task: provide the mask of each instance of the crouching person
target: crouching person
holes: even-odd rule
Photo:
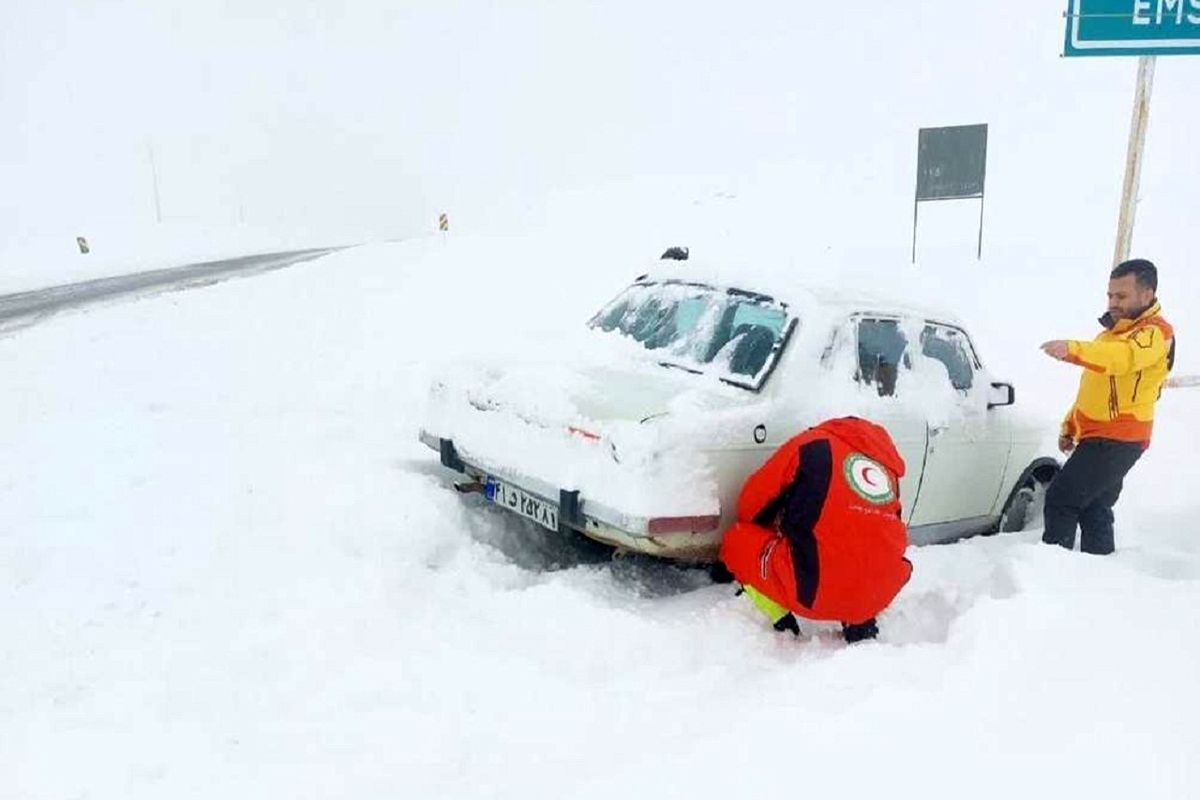
[[[908,532],[902,518],[897,484],[906,467],[886,429],[862,419],[847,417],[825,421],[788,441],[747,481],[739,497],[736,522],[727,532],[719,552],[722,560],[758,607],[766,612],[777,629],[799,633],[795,615],[811,620],[841,622],[848,643],[877,636],[876,616],[890,603],[911,576],[912,564],[904,557]]]

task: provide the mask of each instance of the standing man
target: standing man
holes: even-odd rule
[[[1122,489],[1123,479],[1150,443],[1156,402],[1174,361],[1175,346],[1173,328],[1163,317],[1157,297],[1157,269],[1151,261],[1140,259],[1124,261],[1111,272],[1108,288],[1108,312],[1099,320],[1105,329],[1092,341],[1048,341],[1040,347],[1047,355],[1084,368],[1076,401],[1064,420],[1059,439],[1059,449],[1071,455],[1048,489],[1045,502],[1043,542],[1073,549],[1077,525],[1081,531],[1081,551],[1102,555],[1114,552],[1113,509]]]

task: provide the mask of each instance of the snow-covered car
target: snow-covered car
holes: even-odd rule
[[[439,454],[442,465],[463,474],[455,488],[476,493],[550,530],[575,531],[625,550],[692,560],[712,559],[735,512],[738,493],[748,475],[788,438],[828,417],[856,415],[887,427],[908,466],[898,488],[913,542],[940,542],[987,531],[1020,529],[1060,464],[1048,444],[1054,433],[1017,412],[1014,386],[992,379],[963,324],[948,312],[847,290],[817,288],[773,274],[750,280],[744,272],[665,260],[636,280],[591,318],[562,354],[527,363],[498,362],[461,369],[434,382],[419,439]]]

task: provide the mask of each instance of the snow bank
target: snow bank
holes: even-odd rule
[[[1192,795],[1197,787],[1193,642],[1178,611],[1200,603],[1198,509],[1176,472],[1193,454],[1197,396],[1183,391],[1165,396],[1159,439],[1133,474],[1118,513],[1120,550],[1105,561],[1040,546],[1035,532],[911,550],[915,578],[881,619],[881,641],[848,649],[831,626],[806,626],[801,642],[771,634],[749,605],[698,572],[632,559],[604,562],[473,498],[460,498],[415,434],[429,377],[452,358],[501,346],[516,300],[561,273],[556,247],[510,240],[491,243],[428,241],[364,248],[255,278],[65,315],[0,339],[3,362],[0,485],[0,630],[13,647],[0,660],[1,755],[13,796],[283,795],[606,796],[629,789],[706,796],[732,791],[774,794],[783,778],[763,765],[796,763],[805,792],[948,795],[968,786],[982,798],[1057,789],[1166,798]],[[587,316],[596,304],[552,288],[519,317],[527,332]],[[624,268],[613,262],[578,275],[579,291],[617,284]],[[505,269],[510,281],[476,280],[481,264]]]

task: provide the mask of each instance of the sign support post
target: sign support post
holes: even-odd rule
[[[985,198],[982,193],[980,196],[980,212],[978,238],[977,253],[977,260],[981,260],[982,254],[982,237],[983,231],[984,209]]]
[[[1113,266],[1129,259],[1140,182],[1140,177],[1155,65],[1155,56],[1141,56],[1138,63],[1137,80],[1131,122]]]

